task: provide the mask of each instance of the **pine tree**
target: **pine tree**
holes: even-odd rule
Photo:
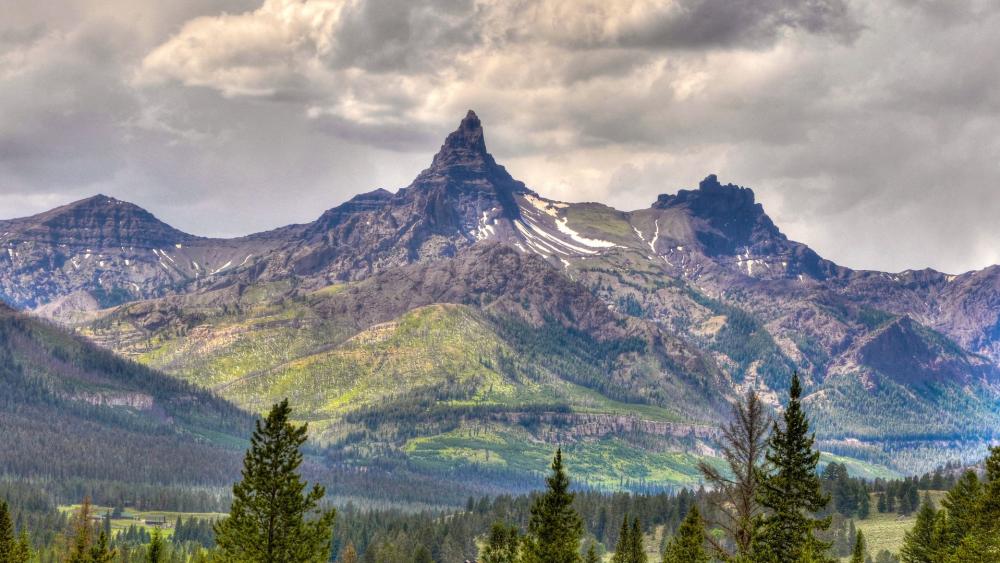
[[[856,537],[851,556],[850,563],[865,563],[866,557],[866,543],[863,532],[858,531]]]
[[[116,558],[116,550],[112,549],[109,544],[109,538],[105,532],[101,529],[97,541],[90,547],[89,554],[89,558],[86,563],[111,563]]]
[[[938,561],[940,547],[936,530],[938,517],[936,509],[930,500],[926,499],[918,512],[914,526],[905,533],[903,546],[900,551],[901,559],[904,563],[932,563]]]
[[[33,555],[30,541],[26,530],[22,529],[19,536],[11,562],[12,563],[29,563]]]
[[[630,563],[630,549],[633,542],[631,535],[632,531],[629,525],[629,515],[625,513],[620,529],[618,539],[615,547],[615,551],[612,557],[612,563]]]
[[[165,546],[162,536],[159,530],[154,530],[152,534],[150,543],[147,549],[146,563],[163,563],[166,557]]]
[[[580,551],[580,543],[583,533],[582,521],[572,506],[574,495],[569,492],[570,481],[563,468],[561,447],[556,453],[551,466],[552,474],[547,480],[547,491],[536,499],[531,509],[527,536],[524,543],[523,563],[577,563],[581,560]]]
[[[887,512],[887,507],[886,496],[884,492],[880,492],[878,495],[877,504],[877,510],[879,513],[883,513]]]
[[[0,501],[0,562],[6,562],[13,559],[16,549],[16,541],[13,523],[10,516],[6,502]]]
[[[692,506],[675,535],[668,544],[664,552],[663,563],[709,563],[709,558],[704,548],[705,540],[705,534],[704,525],[697,506]]]
[[[639,520],[637,517],[631,520],[627,513],[623,520],[618,540],[612,560],[612,563],[646,563],[647,559],[644,548],[643,541],[643,534]]]
[[[972,531],[979,516],[978,505],[982,491],[981,485],[975,472],[970,470],[965,472],[948,493],[942,501],[942,505],[947,511],[947,536],[950,544],[948,548],[953,549]]]
[[[85,497],[80,509],[73,517],[69,536],[66,543],[67,551],[64,558],[67,563],[88,563],[90,559],[90,549],[93,543],[93,531],[90,523],[91,515],[91,505],[89,497]]]
[[[22,529],[19,537],[15,536],[15,531],[12,519],[6,502],[0,500],[0,562],[5,563],[28,563],[31,557],[31,550],[26,531]]]
[[[604,539],[608,524],[609,519],[607,507],[605,506],[601,506],[593,532],[596,539],[600,541]]]
[[[225,559],[249,563],[318,563],[328,561],[335,511],[320,511],[313,520],[307,521],[306,516],[317,511],[317,505],[325,494],[324,488],[316,484],[308,493],[298,471],[303,459],[300,447],[306,441],[307,425],[295,426],[289,422],[290,408],[286,399],[274,406],[262,425],[258,419],[244,463],[241,481],[233,487],[233,501],[229,517],[214,525],[217,543]]]
[[[433,559],[430,552],[426,546],[421,545],[417,549],[415,554],[413,558],[413,563],[434,563]]]
[[[909,515],[913,512],[914,508],[910,500],[910,496],[906,492],[905,486],[899,499],[898,509],[900,514],[905,516]]]
[[[959,546],[952,560],[961,562],[968,561],[1000,562],[1000,447],[994,447],[986,461],[986,479],[975,504],[973,525],[964,538],[948,537],[951,541],[958,542]]]
[[[962,563],[970,562],[983,563],[993,563],[1000,562],[1000,535],[984,535],[975,533],[965,537],[949,562]]]
[[[760,503],[772,511],[763,520],[759,550],[770,554],[781,562],[798,561],[807,553],[816,558],[821,557],[829,545],[815,538],[814,532],[827,529],[830,523],[830,518],[817,519],[809,515],[824,509],[830,498],[823,494],[817,470],[820,454],[814,448],[815,436],[809,434],[809,424],[801,405],[801,385],[797,374],[793,374],[790,389],[790,398],[783,416],[783,426],[775,423],[768,443],[767,462],[773,471],[762,479]]]
[[[979,515],[980,523],[987,527],[997,527],[1000,520],[1000,447],[993,447],[990,456],[985,460],[986,474],[986,480],[983,486],[979,506]]]
[[[906,489],[907,499],[907,503],[911,508],[913,510],[917,509],[920,503],[920,500],[917,483],[915,481],[911,481],[910,486]]]
[[[518,558],[520,542],[521,540],[519,531],[516,526],[509,526],[497,521],[492,527],[486,544],[480,557],[482,563],[516,563]]]
[[[858,518],[862,520],[867,519],[870,515],[870,501],[869,494],[863,485],[859,495],[861,495],[860,499],[858,511]]]
[[[595,543],[591,542],[587,550],[586,555],[584,559],[585,563],[599,563],[600,560],[596,550]]]
[[[352,542],[348,542],[348,543],[344,550],[341,554],[339,559],[340,563],[358,563],[358,558],[356,549]]]
[[[647,558],[644,546],[644,538],[639,518],[635,517],[633,520],[630,536],[631,541],[629,545],[630,563],[647,563]]]

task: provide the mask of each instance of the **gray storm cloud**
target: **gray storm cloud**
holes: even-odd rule
[[[658,194],[693,185],[708,172],[752,188],[785,232],[846,266],[896,270],[932,266],[952,273],[1000,262],[1000,195],[1000,74],[991,56],[1000,51],[1000,10],[983,0],[619,0],[474,0],[264,0],[167,3],[77,0],[58,6],[15,5],[0,26],[0,205],[4,216],[23,215],[99,191],[137,202],[180,228],[198,234],[234,235],[310,219],[357,192],[403,186],[427,163],[443,136],[470,107],[483,117],[491,150],[517,177],[552,198],[601,201],[623,208],[646,207]]]

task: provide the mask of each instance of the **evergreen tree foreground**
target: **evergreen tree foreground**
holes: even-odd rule
[[[242,563],[325,563],[329,558],[333,523],[335,514],[334,510],[320,511],[317,506],[326,493],[323,487],[315,484],[310,491],[298,472],[304,458],[300,450],[307,437],[307,425],[297,426],[289,422],[290,408],[286,399],[274,406],[263,423],[257,422],[245,460],[241,480],[233,488],[233,500],[230,516],[215,525],[216,540],[224,560]]]
[[[809,424],[801,405],[801,384],[797,374],[793,374],[788,404],[783,415],[783,424],[775,423],[768,441],[768,451],[765,457],[770,471],[763,477],[759,501],[769,512],[761,519],[760,539],[755,553],[758,558],[777,562],[822,561],[829,545],[816,538],[815,533],[829,527],[830,519],[812,516],[827,506],[830,498],[822,492],[817,468],[820,454],[814,447],[816,437],[809,432]]]
[[[704,547],[706,539],[703,521],[697,506],[692,506],[675,535],[668,544],[664,552],[663,563],[709,563],[709,557]]]
[[[551,466],[551,475],[546,479],[547,491],[537,498],[531,509],[527,535],[523,543],[522,563],[579,563],[582,559],[580,552],[580,545],[583,534],[583,522],[572,505],[574,496],[569,490],[570,482],[563,465],[561,448],[558,448]]]

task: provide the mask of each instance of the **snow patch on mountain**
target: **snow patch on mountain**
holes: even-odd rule
[[[557,229],[563,234],[567,235],[575,242],[593,248],[611,248],[621,246],[612,242],[598,239],[593,239],[581,236],[578,232],[568,227],[568,218],[557,218],[555,222]]]

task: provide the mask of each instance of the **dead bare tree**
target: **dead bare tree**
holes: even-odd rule
[[[710,524],[718,527],[724,531],[731,544],[709,536],[709,541],[719,557],[725,561],[743,561],[750,555],[754,538],[757,518],[763,510],[756,499],[771,420],[758,396],[752,390],[733,406],[733,419],[722,427],[722,457],[727,463],[730,475],[704,462],[699,462],[699,469],[712,489],[709,500],[715,510]]]

